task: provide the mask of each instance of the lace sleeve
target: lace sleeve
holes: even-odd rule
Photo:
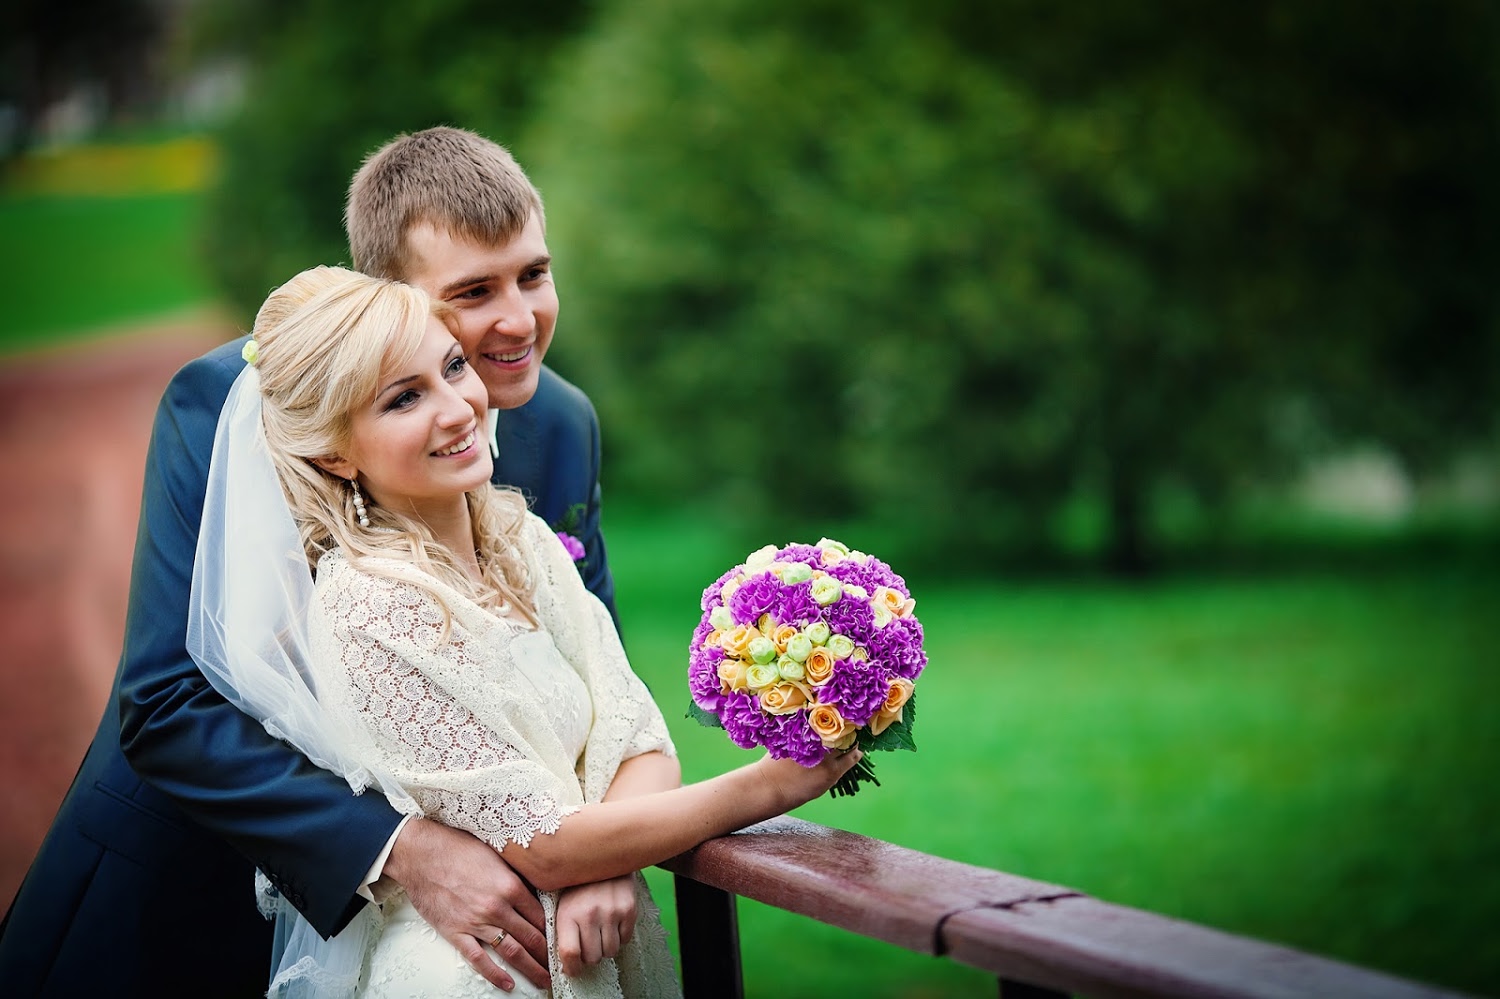
[[[522,537],[523,551],[533,574],[538,615],[562,656],[587,683],[594,705],[594,722],[579,770],[586,801],[601,800],[621,762],[643,753],[655,751],[676,756],[664,718],[646,686],[632,670],[607,609],[586,587],[562,544],[542,520],[530,514]]]
[[[504,681],[505,634],[475,633],[455,614],[448,640],[442,643],[443,610],[430,595],[411,583],[357,572],[340,557],[334,564],[326,557],[320,567],[319,586],[330,621],[336,667],[328,687],[371,735],[380,766],[395,777],[428,817],[471,832],[500,849],[509,841],[525,846],[537,832],[555,832],[564,816],[578,807],[575,778],[573,795],[534,745],[528,744],[515,720],[526,708]]]

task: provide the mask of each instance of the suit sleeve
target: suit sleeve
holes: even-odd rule
[[[615,603],[614,583],[609,566],[600,524],[602,497],[600,481],[601,457],[602,452],[600,426],[592,404],[587,404],[587,418],[589,449],[588,497],[579,528],[579,538],[585,549],[583,576],[586,588],[597,597],[607,610],[617,633],[623,636]]]
[[[271,737],[257,721],[239,711],[214,690],[185,650],[189,592],[209,462],[219,411],[238,370],[235,364],[214,353],[189,364],[173,378],[157,412],[148,454],[118,692],[122,751],[140,776],[172,798],[186,815],[236,848],[262,870],[321,934],[333,935],[365,904],[355,891],[401,818],[381,795],[354,795],[342,779],[313,765],[291,747]]]

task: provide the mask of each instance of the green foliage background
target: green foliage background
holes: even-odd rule
[[[1483,2],[1209,5],[1175,2],[1067,7],[1025,0],[857,5],[842,1],[648,0],[565,5],[513,15],[473,1],[358,5],[362,32],[344,32],[353,4],[320,0],[251,30],[203,32],[256,52],[250,101],[225,134],[228,168],[215,203],[208,258],[246,312],[297,267],[345,258],[336,206],[360,157],[397,131],[453,121],[511,144],[545,194],[565,313],[552,362],[590,389],[603,418],[614,494],[712,505],[761,534],[838,521],[893,527],[893,559],[1055,559],[1079,510],[1093,526],[1087,547],[1120,571],[1142,571],[1159,555],[1168,510],[1184,512],[1201,538],[1220,528],[1241,494],[1334,447],[1377,442],[1419,473],[1439,469],[1456,450],[1495,445],[1500,308],[1488,284],[1500,261],[1494,176],[1500,173],[1500,12]]]

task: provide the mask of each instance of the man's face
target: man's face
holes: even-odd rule
[[[458,339],[486,388],[491,408],[508,409],[523,405],[535,394],[543,358],[553,336],[559,306],[550,268],[550,259],[539,219],[533,216],[515,239],[499,246],[482,245],[423,223],[413,228],[406,236],[412,262],[406,279],[436,299],[449,303],[456,311]]]

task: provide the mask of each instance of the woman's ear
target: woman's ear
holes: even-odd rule
[[[316,466],[340,478],[348,480],[353,478],[357,473],[357,468],[349,460],[336,456],[328,456],[310,459]]]

